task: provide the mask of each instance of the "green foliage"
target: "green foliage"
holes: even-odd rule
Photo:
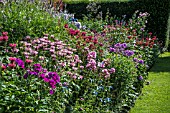
[[[26,0],[22,0],[24,1],[17,1],[15,2],[13,1],[2,4],[1,3],[0,11],[1,9],[0,18],[0,22],[1,28],[0,26],[0,31],[6,31],[8,32],[10,37],[13,37],[8,40],[12,40],[15,41],[23,38],[28,35],[31,36],[35,37],[39,37],[46,33],[52,33],[60,31],[57,29],[58,23],[57,19],[52,17],[49,13],[44,10],[46,10],[42,3],[38,2],[33,3]]]

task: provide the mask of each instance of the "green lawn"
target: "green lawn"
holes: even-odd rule
[[[136,102],[136,104],[134,108],[133,107],[130,113],[170,113],[170,52],[165,52],[164,54],[160,55],[158,60],[157,61],[155,65],[151,70],[149,74],[148,82],[149,81],[150,81],[150,85],[145,85],[144,90],[143,88],[143,93]]]

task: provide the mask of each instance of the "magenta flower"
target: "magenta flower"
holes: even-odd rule
[[[45,77],[43,78],[44,82],[49,82],[49,79]]]
[[[18,57],[15,61],[19,67],[24,68],[25,68],[24,62],[19,58]]]

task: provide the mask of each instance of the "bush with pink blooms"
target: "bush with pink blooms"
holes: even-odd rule
[[[8,38],[8,32],[3,31],[0,37],[0,108],[1,112],[15,112],[19,113],[26,112],[44,113],[49,112],[61,113],[82,112],[114,112],[127,113],[134,104],[137,97],[141,94],[143,85],[147,77],[148,70],[153,63],[158,54],[159,46],[156,36],[152,36],[152,33],[148,33],[144,29],[148,13],[140,13],[136,12],[133,18],[127,22],[120,20],[116,20],[108,25],[105,20],[91,21],[82,21],[82,26],[88,26],[88,28],[78,28],[71,22],[60,17],[59,21],[61,30],[53,33],[55,34],[44,34],[44,36],[36,37],[27,36],[21,39],[13,41],[11,35],[14,32],[9,32],[10,36]]]

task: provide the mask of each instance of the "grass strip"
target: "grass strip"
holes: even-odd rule
[[[150,83],[150,85],[145,85],[143,91],[142,95],[140,96],[136,102],[134,109],[133,107],[130,113],[170,113],[170,52],[165,52],[165,53],[160,55],[155,65],[151,70],[149,74],[149,76],[148,80]]]

